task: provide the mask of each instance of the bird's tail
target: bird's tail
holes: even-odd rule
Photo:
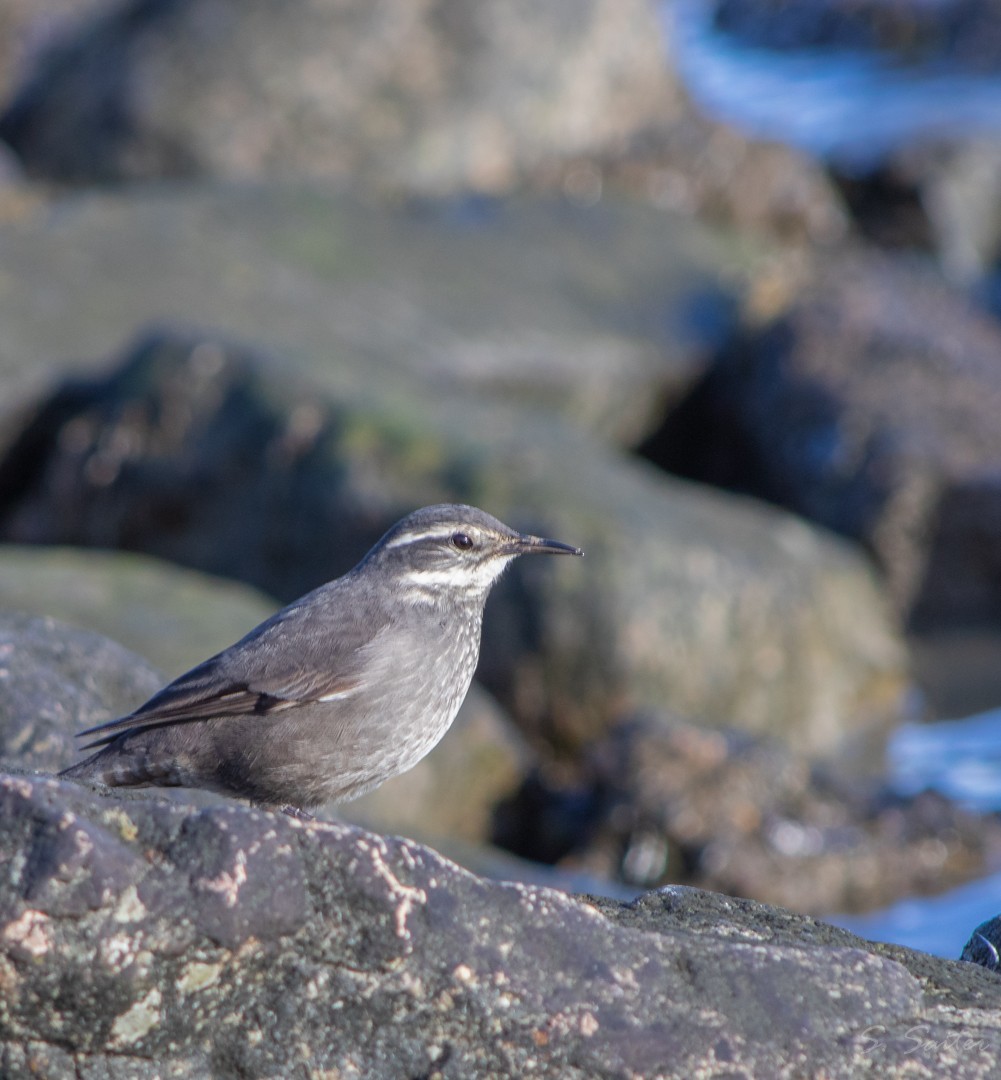
[[[149,754],[129,754],[117,746],[102,748],[85,759],[61,771],[58,777],[88,783],[98,783],[111,787],[169,786],[178,783],[170,762],[158,761]]]

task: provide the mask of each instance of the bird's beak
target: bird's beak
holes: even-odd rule
[[[565,554],[577,556],[584,556],[583,550],[555,540],[529,535],[521,535],[510,543],[515,554]]]

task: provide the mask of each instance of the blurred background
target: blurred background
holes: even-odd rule
[[[956,956],[974,925],[1001,910],[1001,579],[1001,9],[986,0],[551,0],[0,0],[0,634],[0,750],[7,761],[50,770],[73,760],[72,731],[137,705],[152,688],[233,641],[277,606],[349,568],[390,523],[419,504],[473,502],[513,525],[584,546],[584,563],[516,566],[489,601],[478,680],[451,734],[419,768],[337,814],[427,841],[476,871],[623,896],[668,883],[692,884],[833,918],[869,936]],[[69,665],[65,625],[107,636],[138,655],[97,646]]]

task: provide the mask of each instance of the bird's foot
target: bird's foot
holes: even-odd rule
[[[293,818],[304,821],[316,821],[313,815],[302,809],[293,805],[287,805],[283,805],[279,808],[281,812]]]

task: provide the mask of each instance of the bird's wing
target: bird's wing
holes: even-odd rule
[[[83,749],[110,744],[122,731],[201,721],[228,716],[263,716],[307,702],[349,696],[363,685],[364,663],[357,648],[342,645],[343,636],[333,633],[329,622],[323,620],[324,611],[295,605],[280,612],[247,635],[244,639],[177,678],[129,715],[79,732],[79,736],[99,735]],[[369,623],[369,632],[377,633],[381,626]]]

